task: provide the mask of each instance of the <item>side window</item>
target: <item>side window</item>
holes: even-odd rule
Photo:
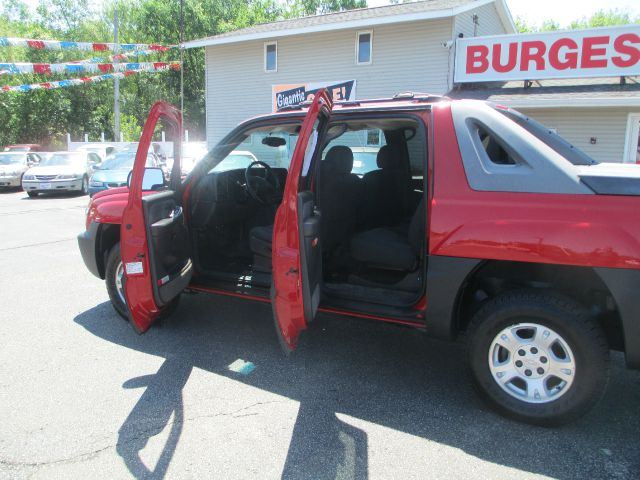
[[[495,164],[500,165],[514,165],[517,163],[513,158],[506,150],[503,145],[501,140],[482,126],[478,126],[477,135],[490,161]]]
[[[423,178],[426,167],[426,162],[425,147],[426,143],[425,134],[423,129],[416,129],[414,135],[407,140],[407,149],[409,157],[410,167],[411,174],[413,178]]]
[[[264,44],[264,68],[265,72],[277,72],[277,42],[268,42]]]
[[[367,65],[372,63],[372,38],[373,34],[372,31],[363,31],[357,33],[356,42],[356,65]]]
[[[371,171],[378,169],[377,160],[378,152],[386,143],[384,133],[380,128],[368,127],[364,126],[354,130],[349,130],[338,137],[330,141],[323,150],[322,159],[326,160],[327,153],[335,146],[345,146],[350,148],[353,154],[353,166],[351,173],[361,176]]]

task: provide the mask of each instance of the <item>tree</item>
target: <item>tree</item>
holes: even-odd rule
[[[540,26],[528,24],[523,18],[519,17],[515,18],[516,29],[521,33],[552,31],[563,29],[578,29],[630,24],[635,23],[640,23],[640,16],[632,18],[628,12],[621,11],[617,9],[611,9],[607,10],[600,10],[596,12],[589,17],[584,17],[581,19],[572,21],[568,26],[562,27],[558,23],[553,20],[544,20]]]

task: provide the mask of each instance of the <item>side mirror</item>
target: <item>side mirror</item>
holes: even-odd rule
[[[165,186],[165,182],[164,175],[162,169],[155,167],[149,167],[145,168],[142,186],[142,191],[151,191],[158,190]],[[128,173],[127,186],[130,187],[133,170]]]

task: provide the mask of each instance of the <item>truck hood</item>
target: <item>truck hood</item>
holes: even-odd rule
[[[608,195],[640,196],[640,165],[632,164],[601,163],[593,165],[577,167],[579,177],[581,181],[597,194]]]

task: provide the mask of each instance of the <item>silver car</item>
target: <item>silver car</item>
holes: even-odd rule
[[[0,188],[20,188],[23,175],[31,166],[40,162],[40,158],[38,154],[24,151],[26,152],[0,152]]]
[[[24,175],[22,181],[23,188],[31,198],[41,193],[46,193],[70,191],[77,191],[87,195],[89,184],[89,178],[93,172],[95,166],[99,164],[101,160],[95,152],[55,152],[47,159],[42,161],[39,165],[28,170]]]

